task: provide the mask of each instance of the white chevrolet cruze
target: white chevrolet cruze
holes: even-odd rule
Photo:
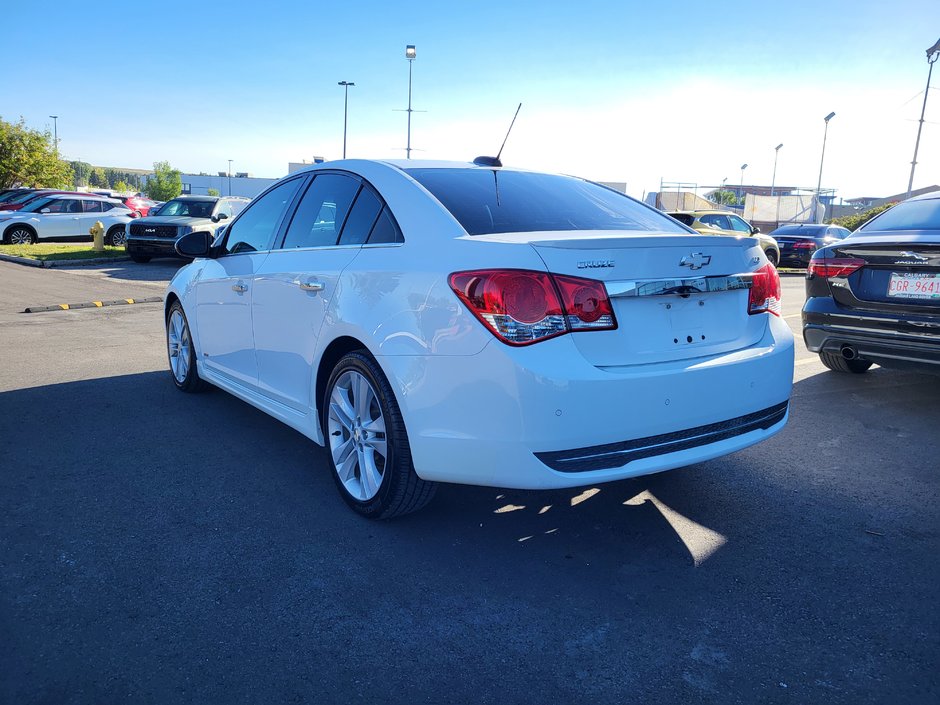
[[[348,160],[318,165],[283,178],[258,197],[211,242],[209,233],[193,232],[178,240],[178,252],[196,258],[170,281],[165,301],[169,361],[174,382],[182,391],[196,391],[211,382],[328,447],[336,483],[347,504],[366,517],[387,518],[419,509],[431,499],[436,481],[518,488],[560,488],[622,479],[684,466],[734,452],[772,436],[786,425],[793,370],[793,336],[780,315],[780,280],[756,240],[707,237],[622,194],[581,179],[472,163]]]

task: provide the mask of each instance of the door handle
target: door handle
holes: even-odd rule
[[[299,286],[301,290],[315,292],[322,291],[325,285],[321,282],[315,279],[309,279],[305,280],[295,280],[294,283]]]
[[[232,286],[232,290],[238,293],[242,293],[246,292],[248,288],[245,284],[241,282],[237,282]]]

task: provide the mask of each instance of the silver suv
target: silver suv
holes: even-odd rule
[[[178,256],[175,250],[175,242],[179,237],[197,230],[214,233],[249,204],[250,199],[241,197],[180,196],[165,203],[146,217],[134,220],[127,226],[126,251],[134,262],[145,263],[155,256]]]

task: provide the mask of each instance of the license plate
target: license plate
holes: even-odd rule
[[[940,273],[926,272],[908,272],[902,273],[892,272],[887,293],[889,297],[916,299],[940,299]]]

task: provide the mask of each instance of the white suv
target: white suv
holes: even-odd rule
[[[0,230],[3,244],[24,244],[47,240],[87,238],[96,221],[101,221],[105,228],[105,243],[112,245],[123,245],[125,241],[125,225],[132,220],[131,211],[116,199],[91,196],[52,195],[39,199],[19,211],[0,213]]]

